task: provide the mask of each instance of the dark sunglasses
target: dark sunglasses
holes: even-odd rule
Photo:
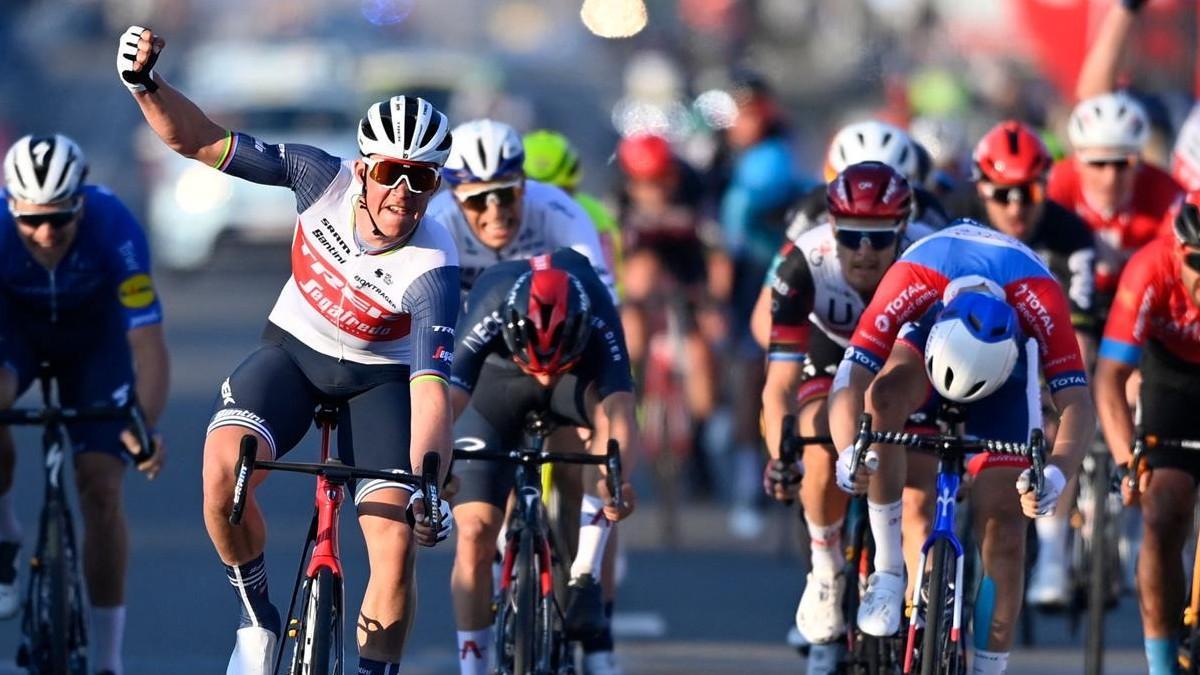
[[[1040,203],[1044,198],[1044,187],[1039,183],[1029,183],[1020,185],[1001,187],[986,185],[983,192],[990,200],[1003,205],[1012,204],[1033,204]]]
[[[1184,261],[1185,265],[1194,271],[1200,272],[1200,252],[1192,252],[1184,254]]]
[[[898,235],[898,230],[862,230],[842,228],[835,228],[834,232],[836,241],[840,245],[853,250],[858,250],[864,240],[868,242],[869,246],[875,250],[882,250],[894,245]]]
[[[49,225],[51,229],[56,230],[62,229],[73,223],[79,212],[79,207],[71,210],[41,213],[19,214],[13,214],[14,219],[22,226],[35,229],[44,224]]]
[[[437,188],[439,173],[435,167],[424,165],[412,164],[386,160],[369,162],[368,174],[373,181],[382,186],[391,189],[397,188],[401,181],[406,182],[410,191],[416,193],[421,193]]]
[[[509,207],[516,201],[519,188],[515,186],[506,186],[463,197],[456,196],[463,206],[473,211],[483,211],[487,209],[490,199],[494,197],[500,207]]]
[[[1084,163],[1091,167],[1100,168],[1111,167],[1117,170],[1124,170],[1130,168],[1134,163],[1134,158],[1130,157],[1116,158],[1089,160],[1084,160]]]

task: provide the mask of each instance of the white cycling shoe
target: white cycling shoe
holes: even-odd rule
[[[20,608],[20,594],[16,579],[10,584],[0,584],[0,620],[10,619],[18,615]]]
[[[271,675],[274,671],[274,659],[277,640],[277,635],[266,628],[251,626],[238,629],[235,647],[227,668],[226,675]]]
[[[584,655],[583,666],[583,675],[622,675],[622,671],[613,651],[600,651],[589,653]]]
[[[858,626],[866,634],[878,637],[885,637],[893,635],[899,630],[903,607],[903,596],[905,588],[904,578],[900,575],[884,572],[876,572],[869,577],[867,588],[863,596],[857,615]]]
[[[1032,571],[1026,595],[1028,602],[1032,605],[1045,607],[1062,606],[1066,605],[1068,600],[1066,563],[1061,557],[1046,555],[1040,555]]]
[[[796,627],[808,642],[815,645],[830,642],[845,633],[845,624],[841,603],[845,582],[844,576],[840,574],[829,576],[824,575],[818,576],[810,572],[807,577],[805,589],[795,615]]]

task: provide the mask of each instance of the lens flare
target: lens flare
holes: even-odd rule
[[[380,26],[397,24],[403,22],[409,15],[414,8],[415,0],[362,0],[361,7],[362,16],[372,24]]]
[[[606,38],[628,38],[640,32],[646,25],[648,20],[646,6],[642,0],[585,0],[580,11],[581,18],[585,26],[595,35]]]

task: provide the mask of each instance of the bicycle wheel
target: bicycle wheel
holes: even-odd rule
[[[1093,469],[1088,477],[1089,485],[1091,518],[1088,556],[1087,631],[1085,638],[1085,675],[1100,675],[1103,670],[1105,619],[1110,592],[1110,550],[1115,543],[1110,541],[1109,522],[1110,517],[1108,505],[1110,474],[1109,462],[1097,453]]]
[[[515,564],[517,572],[514,595],[513,662],[515,675],[526,675],[533,673],[536,665],[537,601],[538,576],[536,568],[533,534],[527,527],[520,532],[518,552]]]
[[[292,673],[296,675],[328,675],[341,672],[342,656],[335,647],[340,644],[336,634],[341,625],[340,582],[328,568],[320,568],[316,577],[307,580],[307,596],[301,612],[302,619],[296,639]]]
[[[927,580],[926,626],[922,642],[920,671],[922,675],[955,675],[962,671],[963,661],[961,654],[962,638],[955,644],[951,639],[953,623],[956,558],[954,550],[947,539],[938,539],[932,550],[932,568]]]
[[[71,613],[72,578],[69,558],[70,544],[68,531],[69,523],[64,512],[65,504],[52,502],[48,504],[43,527],[43,538],[38,557],[41,586],[38,590],[41,600],[39,614],[35,619],[35,631],[33,650],[36,661],[46,673],[73,673],[71,639],[73,623]]]

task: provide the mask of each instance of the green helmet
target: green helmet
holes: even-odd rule
[[[567,190],[574,190],[581,181],[582,171],[577,152],[565,136],[557,132],[546,130],[538,130],[526,134],[523,139],[525,152],[524,169],[527,177],[537,181],[551,184]]]

